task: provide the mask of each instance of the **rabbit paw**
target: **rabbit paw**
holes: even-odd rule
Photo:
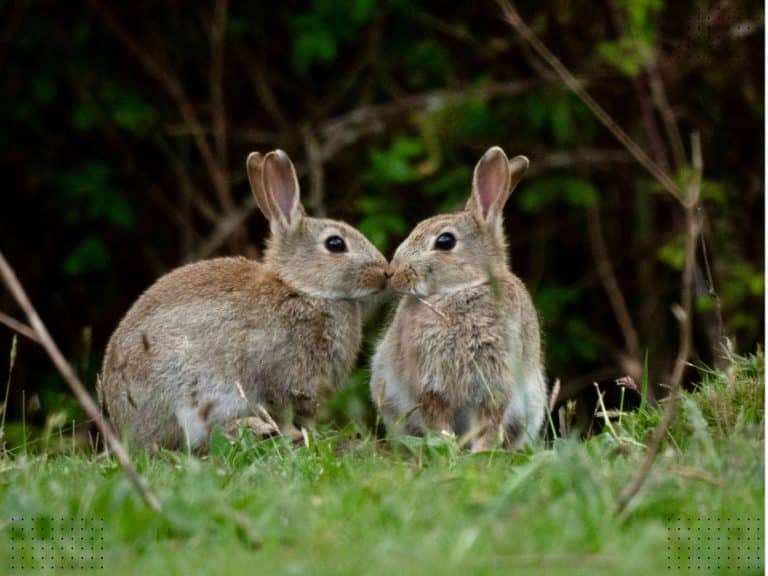
[[[280,431],[274,423],[266,420],[258,416],[252,416],[235,420],[229,423],[225,426],[225,430],[231,435],[235,433],[241,428],[245,428],[258,437],[265,438],[279,435]]]

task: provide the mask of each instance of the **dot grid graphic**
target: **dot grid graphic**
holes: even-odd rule
[[[713,571],[730,574],[762,574],[764,570],[764,522],[762,516],[728,515],[723,516],[672,516],[667,518],[667,544],[666,551],[667,569],[671,571],[688,571],[698,573],[709,573]]]
[[[71,571],[75,574],[104,569],[104,519],[99,517],[61,517],[43,516],[27,517],[18,516],[10,518],[8,529],[10,537],[10,547],[8,565],[12,574],[34,573],[43,570]]]

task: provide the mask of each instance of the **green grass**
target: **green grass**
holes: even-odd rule
[[[762,574],[763,558],[720,560],[682,562],[684,568],[668,570],[668,544],[675,558],[693,537],[710,527],[713,534],[730,535],[734,545],[763,547],[764,455],[763,358],[759,355],[739,360],[730,374],[706,373],[700,390],[686,395],[677,421],[643,490],[622,518],[613,516],[618,494],[637,468],[647,434],[658,419],[658,411],[648,408],[613,421],[613,430],[587,440],[565,439],[523,454],[493,453],[470,455],[443,438],[379,440],[344,431],[323,433],[307,447],[294,448],[279,440],[258,441],[247,435],[232,443],[218,434],[205,460],[179,452],[139,458],[137,464],[163,502],[163,513],[155,514],[143,506],[115,462],[78,451],[68,454],[6,454],[0,461],[0,569],[9,574],[12,555],[24,573],[46,573],[29,547],[43,543],[53,546],[56,557],[78,545],[77,526],[104,527],[93,541],[86,530],[85,548],[96,549],[96,560],[111,574],[527,574]],[[21,517],[42,536],[13,529]]]

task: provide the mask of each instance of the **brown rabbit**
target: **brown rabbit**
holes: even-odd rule
[[[247,158],[247,172],[258,206],[270,223],[271,235],[262,263],[239,257],[213,259],[183,266],[162,277],[141,296],[119,324],[106,349],[99,392],[114,424],[135,446],[143,448],[187,446],[204,449],[213,425],[231,427],[240,422],[263,434],[280,432],[294,434],[293,417],[312,419],[319,399],[346,378],[354,363],[361,340],[362,316],[360,299],[386,288],[388,270],[385,258],[361,233],[343,222],[307,217],[299,199],[299,187],[293,164],[284,151],[276,150],[265,156],[254,152]]]
[[[388,427],[419,434],[423,426],[436,431],[475,434],[472,451],[489,450],[502,438],[506,448],[518,449],[538,435],[545,415],[546,387],[543,371],[538,317],[525,286],[508,268],[501,212],[513,188],[520,181],[530,162],[522,155],[509,161],[501,148],[490,148],[475,167],[472,192],[464,211],[440,215],[421,221],[398,248],[390,264],[392,289],[404,293],[393,319],[378,347],[372,362],[371,394]]]

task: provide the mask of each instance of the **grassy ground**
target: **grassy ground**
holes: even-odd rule
[[[491,453],[471,456],[440,437],[383,441],[348,432],[324,433],[307,447],[294,448],[279,440],[256,441],[248,435],[233,443],[217,435],[205,460],[174,452],[137,460],[140,469],[164,503],[163,513],[154,514],[142,505],[113,461],[82,453],[52,455],[5,454],[0,461],[0,567],[4,573],[54,572],[49,566],[65,566],[64,572],[79,573],[85,568],[117,574],[529,574],[760,574],[763,568],[764,437],[763,432],[763,359],[761,355],[740,360],[729,374],[707,373],[700,391],[685,396],[681,414],[647,483],[624,517],[613,515],[617,496],[638,465],[648,430],[659,418],[656,410],[627,414],[610,429],[586,442],[568,438],[523,454]]]

